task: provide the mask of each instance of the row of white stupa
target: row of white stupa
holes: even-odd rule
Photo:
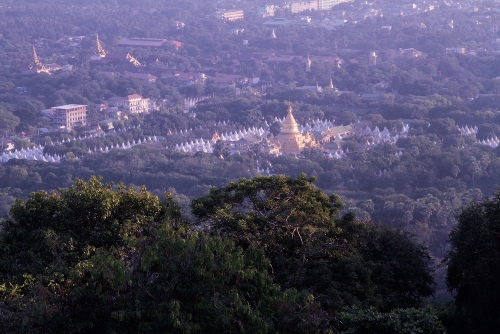
[[[83,136],[81,136],[70,138],[64,138],[60,141],[51,142],[54,144],[58,144],[75,141],[80,141],[92,138],[104,137],[105,136],[104,132],[99,134],[95,133],[93,134],[87,134]],[[133,129],[140,128],[139,124],[136,128],[136,126],[121,128],[123,129],[118,130],[118,132],[124,132]]]
[[[499,146],[500,145],[500,141],[496,136],[492,138],[488,138],[487,140],[481,140],[477,142],[480,144],[490,146],[490,147],[495,148]]]
[[[466,125],[467,126],[461,127],[457,126],[458,129],[463,136],[468,136],[472,135],[476,136],[478,131],[478,127],[476,126],[472,127],[471,125],[470,127]],[[500,140],[495,136],[496,137],[485,139],[487,140],[479,140],[478,143],[484,145],[489,146],[495,148],[499,146],[500,144]]]
[[[213,145],[212,141],[208,140],[204,140],[200,138],[195,140],[188,143],[177,144],[176,143],[175,150],[179,152],[190,153],[198,152],[213,153]]]
[[[135,140],[131,141],[133,142],[128,141],[121,144],[111,145],[109,148],[108,146],[96,148],[95,148],[93,152],[89,147],[88,152],[90,154],[91,154],[95,152],[102,152],[107,153],[112,149],[128,149],[133,147],[137,145],[140,145],[144,143],[154,141],[158,141],[157,137],[155,136],[147,136],[141,141],[140,137],[137,141]]]
[[[368,136],[381,137],[387,137],[385,138],[392,136],[391,132],[385,126],[381,132],[378,126],[376,126],[372,131],[368,126],[363,130],[362,135]],[[401,137],[408,134],[410,128],[409,124],[403,124],[402,130],[397,133],[394,135],[399,135],[399,137]]]
[[[5,163],[12,159],[16,159],[35,160],[49,162],[58,163],[61,161],[61,157],[57,154],[53,155],[45,154],[43,153],[44,147],[40,145],[33,148],[26,149],[16,150],[12,152],[5,152],[0,155],[0,163]]]
[[[341,148],[333,153],[329,152],[330,153],[326,154],[326,157],[330,159],[334,159],[339,160],[337,159],[342,159],[345,155],[344,151]]]
[[[257,136],[261,137],[268,131],[264,130],[261,126],[260,128],[253,127],[253,128],[241,130],[233,132],[231,132],[228,134],[221,134],[219,138],[223,141],[237,141],[245,137],[253,136]]]
[[[18,150],[11,152],[5,152],[0,155],[0,163],[5,163],[12,159],[20,159],[40,161],[56,163],[60,163],[62,157],[57,154],[53,155],[45,154],[43,152],[45,147],[40,145],[33,148]],[[127,149],[140,144],[153,141],[158,141],[158,138],[155,136],[148,136],[143,138],[143,140],[139,139],[137,141],[133,140],[132,142],[127,141],[127,143],[117,144],[115,146],[111,145],[110,147],[106,146],[105,148],[95,148],[94,151],[88,149],[88,153],[98,152],[102,152],[106,153],[113,149]],[[61,141],[66,143],[66,140]],[[75,138],[74,140],[79,140]]]
[[[334,121],[326,120],[321,120],[317,119],[312,121],[311,124],[307,123],[304,125],[299,125],[299,131],[303,134],[307,133],[305,132],[317,131],[319,132],[328,130],[330,128],[334,127]],[[282,123],[284,122],[285,118],[279,118],[275,117],[275,121]]]
[[[467,135],[476,135],[478,130],[478,128],[477,126],[471,127],[468,126],[460,127],[457,125],[458,130],[460,131],[462,135],[466,136]]]
[[[207,153],[213,153],[213,145],[215,142],[209,140],[205,140],[201,138],[200,139],[190,140],[192,141],[180,144],[176,144],[174,149],[177,151],[187,153],[193,153],[201,151]],[[268,132],[261,127],[260,128],[252,127],[252,128],[241,130],[220,135],[220,140],[224,142],[232,142],[237,141],[243,138],[251,136],[255,136],[262,137]]]

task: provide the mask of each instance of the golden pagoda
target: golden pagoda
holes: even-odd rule
[[[34,44],[33,47],[33,60],[29,67],[30,69],[35,71],[37,73],[48,73],[50,72],[48,68],[41,62],[37,55],[36,50]]]
[[[272,139],[272,142],[278,146],[280,153],[293,154],[299,154],[303,149],[307,148],[311,148],[317,146],[316,142],[315,142],[313,137],[308,133],[303,136],[299,130],[298,125],[293,115],[291,106],[289,104],[288,113],[282,125],[281,131],[277,136]]]

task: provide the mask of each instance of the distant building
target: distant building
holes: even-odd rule
[[[414,48],[409,48],[407,49],[401,49],[399,50],[400,54],[408,57],[415,58],[422,57],[423,53],[421,51],[417,50]]]
[[[162,46],[163,44],[167,42],[167,39],[142,38],[123,38],[118,42],[118,46],[129,47],[133,47],[154,48],[158,48]]]
[[[267,5],[265,6],[261,6],[257,8],[257,15],[259,15],[261,17],[270,17],[274,16],[275,10],[275,6],[273,5]]]
[[[72,130],[76,126],[83,126],[87,125],[87,105],[82,105],[70,104],[56,107],[43,111],[46,116],[51,119],[52,126],[60,128],[64,128],[68,130]]]
[[[244,11],[242,10],[220,10],[222,11],[218,11],[212,15],[219,19],[227,21],[234,21],[245,18],[244,17]]]
[[[465,48],[446,48],[446,54],[465,54]]]
[[[126,71],[123,76],[127,78],[134,78],[143,81],[147,83],[155,83],[157,79],[157,77],[151,74],[145,73],[138,73],[128,72]]]
[[[293,24],[293,21],[289,19],[285,18],[271,18],[271,19],[263,23],[266,26],[274,27],[285,26],[289,26]]]
[[[292,2],[290,5],[290,9],[292,13],[297,13],[308,10],[318,10],[319,2],[318,0],[309,0],[311,1]]]
[[[351,2],[353,0],[310,0],[308,1],[295,1],[290,4],[290,9],[292,13],[298,13],[302,11],[309,10],[330,10],[336,5],[347,2]]]
[[[129,95],[125,97],[116,97],[109,99],[109,104],[113,106],[121,108],[125,112],[133,114],[148,113],[150,110],[150,98],[143,98],[141,95],[135,94],[132,95]]]
[[[370,52],[369,59],[369,65],[372,66],[376,66],[377,64],[377,56],[376,52]]]
[[[350,0],[319,0],[318,3],[318,9],[321,10],[328,10],[332,9],[332,7],[339,4],[343,2],[347,2]]]

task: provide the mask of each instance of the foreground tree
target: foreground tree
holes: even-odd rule
[[[29,332],[34,333],[61,332],[84,333],[92,332],[149,333],[167,332],[171,333],[274,332],[301,333],[321,332],[331,327],[328,314],[320,309],[309,293],[282,289],[275,284],[267,271],[269,263],[260,250],[244,250],[235,246],[233,242],[204,232],[193,232],[182,220],[179,206],[168,196],[162,202],[144,189],[138,190],[103,183],[95,177],[87,182],[78,179],[70,189],[48,194],[43,192],[33,193],[27,201],[17,201],[12,208],[10,217],[2,222],[0,237],[0,330],[5,333]]]
[[[450,234],[451,249],[446,259],[448,267],[447,278],[447,283],[450,290],[456,293],[455,301],[459,317],[466,320],[467,324],[464,333],[492,333],[497,331],[500,324],[500,292],[498,288],[500,281],[500,191],[492,199],[473,203],[463,209],[458,216],[458,223]]]
[[[302,175],[295,179],[281,175],[274,177],[262,177],[230,183],[227,187],[212,190],[210,194],[192,202],[192,211],[201,224],[233,239],[245,249],[263,249],[270,260],[275,280],[283,286],[310,290],[327,310],[340,311],[345,305],[373,305],[385,309],[418,306],[422,299],[431,295],[434,290],[430,258],[426,249],[418,245],[407,235],[373,225],[360,222],[350,213],[340,217],[339,213],[343,205],[338,195],[328,196],[312,184],[314,180]]]

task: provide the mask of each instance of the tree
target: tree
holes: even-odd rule
[[[88,182],[77,180],[69,189],[51,193],[40,192],[31,194],[27,201],[18,200],[12,208],[10,216],[2,222],[0,250],[0,327],[3,333],[32,332],[69,332],[80,333],[93,332],[148,333],[169,332],[211,333],[234,332],[252,333],[263,332],[310,333],[330,328],[328,315],[318,307],[309,293],[290,289],[284,290],[274,284],[268,272],[269,264],[262,251],[252,249],[244,251],[234,245],[234,241],[201,231],[193,231],[183,221],[180,208],[168,193],[162,202],[143,188],[139,190],[103,183],[93,176]]]
[[[411,334],[415,333],[438,334],[446,334],[446,329],[439,320],[434,310],[429,308],[421,309],[410,308],[408,309],[396,309],[387,313],[381,313],[372,308],[364,310],[352,309],[346,312],[342,312],[339,317],[341,321],[341,329],[340,334],[356,334],[373,333],[396,334]]]
[[[430,259],[426,249],[415,244],[407,235],[388,229],[382,229],[357,221],[352,213],[337,217],[343,205],[337,195],[328,196],[312,184],[313,180],[303,174],[295,179],[281,175],[274,177],[262,177],[230,183],[227,187],[211,190],[210,194],[192,201],[192,212],[203,226],[217,231],[234,240],[245,249],[263,249],[270,260],[275,280],[283,286],[310,290],[327,310],[340,310],[347,305],[383,305],[388,309],[395,307],[417,306],[422,299],[433,294],[433,281],[430,266]]]
[[[3,106],[0,106],[0,131],[2,134],[6,132],[11,131],[17,126],[19,125],[20,121],[20,119],[13,114]]]
[[[384,310],[390,310],[397,308],[419,307],[424,298],[434,295],[434,285],[432,261],[428,251],[424,245],[416,243],[413,236],[408,232],[384,226],[369,225],[363,242],[362,253],[365,259],[373,264],[371,277],[377,288],[376,293],[380,294],[384,301]],[[406,259],[401,261],[398,259]]]
[[[369,271],[363,264],[363,260],[344,240],[340,229],[335,223],[333,219],[339,212],[343,205],[338,196],[329,197],[311,184],[312,180],[302,174],[296,179],[282,175],[275,177],[257,177],[251,180],[240,180],[220,189],[212,189],[209,195],[192,201],[192,212],[204,226],[208,226],[230,237],[246,249],[263,249],[270,260],[275,280],[286,287],[311,288],[317,295],[321,295],[320,300],[327,308],[340,309],[346,303],[350,304],[355,303],[360,299],[369,299],[371,294]],[[351,224],[352,216],[342,223]],[[346,277],[357,277],[353,281]]]
[[[457,217],[458,223],[450,233],[451,248],[445,260],[448,267],[446,280],[449,289],[456,293],[455,302],[459,315],[468,320],[468,327],[466,331],[470,333],[482,333],[495,332],[500,324],[500,292],[498,288],[500,281],[500,240],[498,236],[500,232],[500,192],[497,192],[493,198],[478,202],[474,202],[461,210]]]

